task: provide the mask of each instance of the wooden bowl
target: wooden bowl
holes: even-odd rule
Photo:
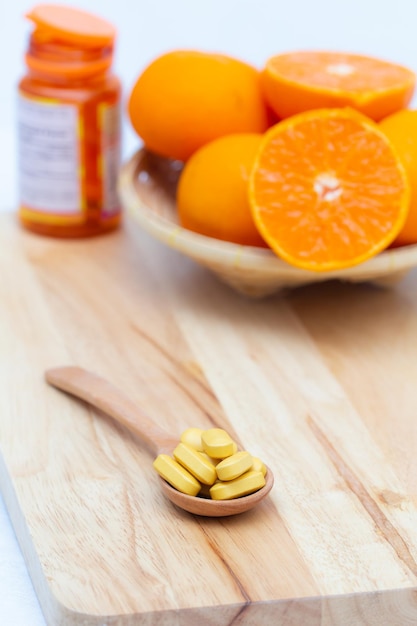
[[[178,222],[175,199],[176,186],[181,169],[180,163],[158,157],[142,148],[127,162],[122,167],[119,179],[119,192],[123,207],[141,227],[157,239],[209,269],[223,281],[242,294],[252,297],[262,297],[287,288],[334,279],[351,282],[372,282],[386,287],[394,284],[403,277],[406,272],[417,265],[417,244],[386,250],[368,261],[350,268],[328,272],[315,272],[296,268],[281,259],[270,250],[230,243],[197,234],[181,227]]]

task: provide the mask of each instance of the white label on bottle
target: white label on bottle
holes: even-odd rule
[[[80,176],[80,160],[78,118],[78,108],[73,105],[30,99],[20,95],[18,111],[20,204],[28,208],[57,214],[76,215],[82,213],[82,206]]]
[[[120,210],[120,204],[117,192],[117,183],[120,165],[120,108],[117,104],[115,105],[102,104],[100,108],[102,151],[102,160],[101,164],[102,170],[103,200],[103,214],[106,215],[114,214]]]

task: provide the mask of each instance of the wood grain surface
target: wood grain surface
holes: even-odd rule
[[[0,486],[49,626],[193,626],[199,623],[217,626],[404,626],[417,623],[417,289],[417,273],[411,272],[394,290],[327,282],[258,301],[246,300],[189,260],[155,242],[128,221],[120,232],[86,241],[61,241],[24,234],[9,216],[3,216],[0,231],[0,369]],[[149,454],[134,437],[100,413],[44,384],[44,370],[58,365],[79,365],[113,381],[167,430],[178,434],[188,426],[224,427],[271,467],[277,481],[269,497],[256,509],[232,518],[202,519],[177,509],[160,492]]]

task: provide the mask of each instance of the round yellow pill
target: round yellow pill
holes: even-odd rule
[[[245,451],[240,451],[224,459],[217,464],[216,470],[219,480],[224,481],[229,481],[243,474],[252,468],[253,459],[249,452]]]
[[[201,437],[203,448],[206,453],[213,458],[222,459],[231,455],[237,450],[236,444],[225,430],[218,428],[213,428],[203,431]]]
[[[153,462],[153,466],[160,476],[164,479],[177,490],[188,495],[195,496],[199,493],[201,486],[194,476],[190,473],[182,466],[168,455],[164,454],[160,454]]]
[[[226,482],[216,482],[210,489],[210,495],[213,500],[227,500],[236,498],[247,495],[256,491],[263,487],[265,484],[265,479],[261,471],[259,472],[250,470],[237,478]]]
[[[253,461],[251,469],[255,471],[261,471],[264,477],[266,474],[267,470],[265,465],[262,460],[257,457],[252,457]]]
[[[203,451],[202,440],[201,442],[201,437],[203,430],[199,428],[192,428],[187,429],[181,434],[180,441],[186,443],[190,445],[197,450],[201,452]]]
[[[179,463],[193,475],[200,482],[211,486],[217,478],[216,469],[212,462],[194,448],[188,444],[182,442],[178,444],[173,453],[175,460]]]

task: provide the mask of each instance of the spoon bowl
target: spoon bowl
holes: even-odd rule
[[[265,486],[253,493],[248,495],[233,499],[220,501],[196,496],[192,496],[182,493],[174,488],[162,478],[160,477],[161,488],[166,497],[177,506],[195,515],[215,517],[223,517],[242,513],[251,509],[267,496],[274,483],[273,474],[267,467],[267,472],[265,476]]]
[[[106,380],[88,371],[78,367],[69,366],[49,369],[45,373],[45,379],[50,385],[81,399],[103,412],[125,427],[140,439],[154,458],[162,453],[171,454],[179,440],[165,431],[148,417],[128,398]],[[264,499],[269,493],[274,483],[274,479],[271,470],[267,468],[264,487],[251,494],[230,500],[212,500],[208,498],[187,495],[175,489],[167,482],[159,476],[159,483],[164,494],[170,501],[178,507],[196,515],[211,517],[222,517],[242,513],[251,509]]]

